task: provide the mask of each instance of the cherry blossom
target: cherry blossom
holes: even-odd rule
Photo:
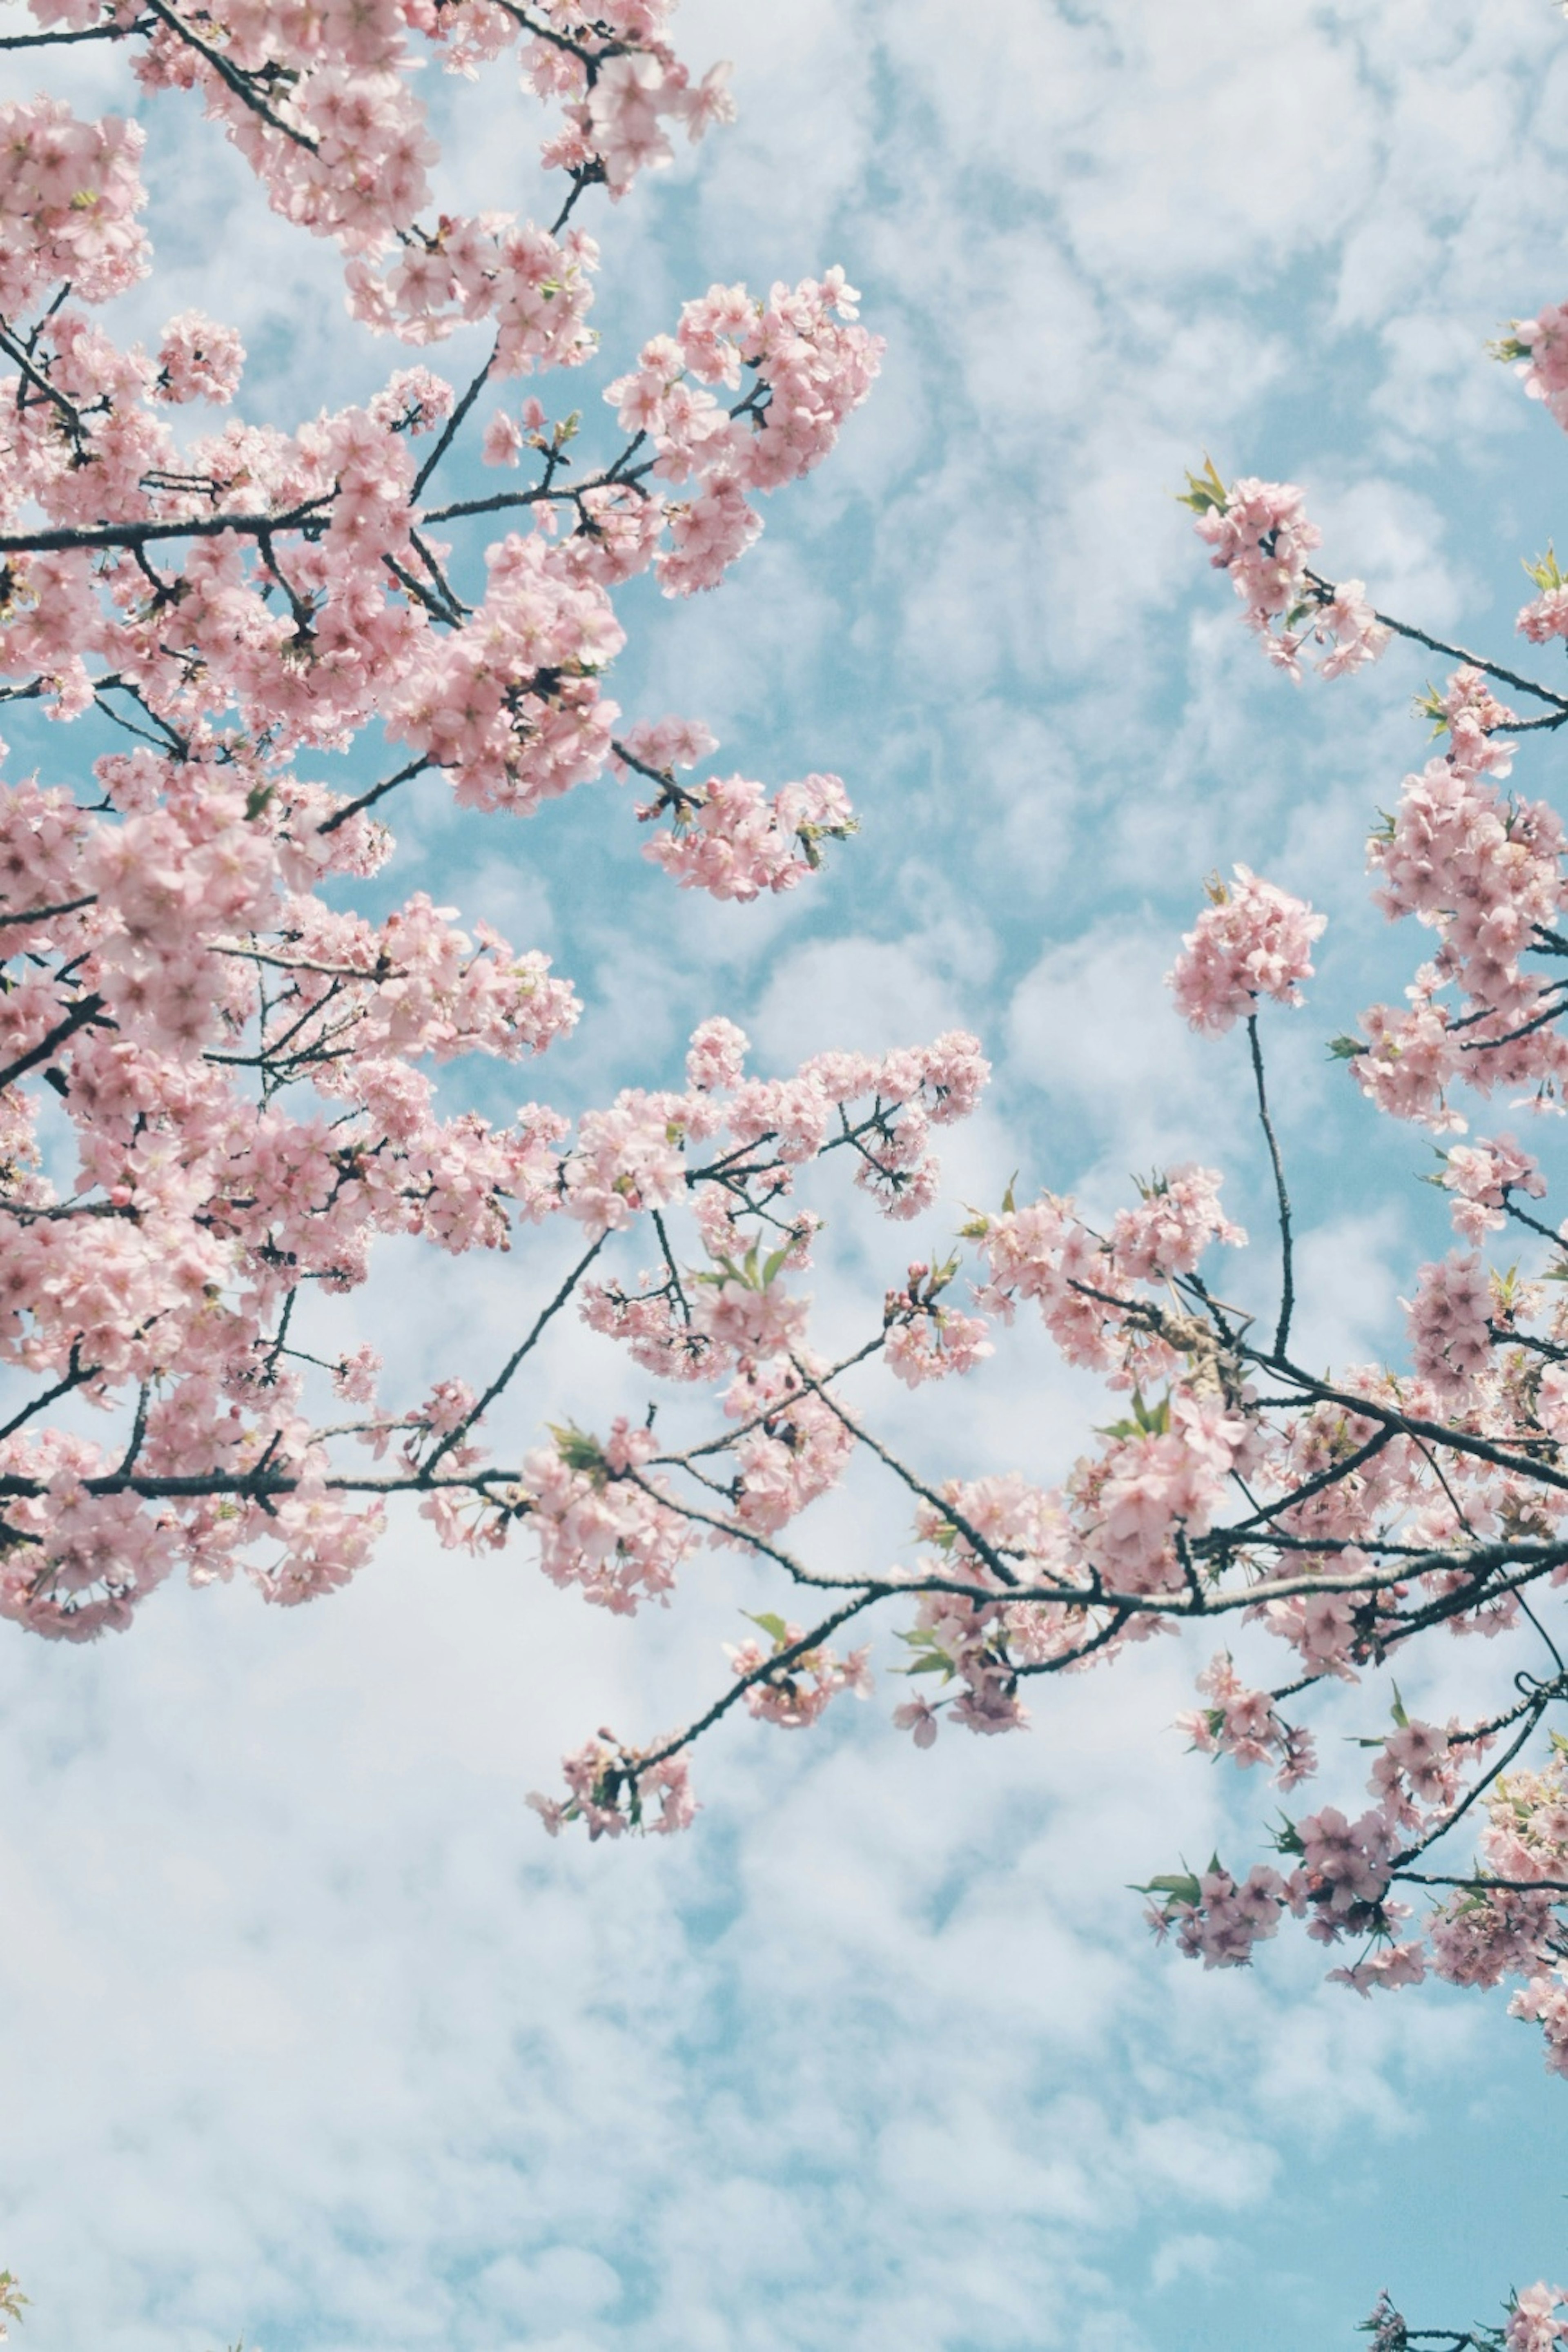
[[[1312,976],[1311,947],[1326,928],[1326,917],[1238,865],[1234,887],[1216,879],[1210,887],[1210,902],[1183,941],[1184,952],[1168,977],[1178,1007],[1193,1028],[1210,1034],[1220,1034],[1253,1011],[1260,996],[1290,1004],[1300,1003],[1300,982]]]
[[[1457,666],[1419,701],[1435,732],[1367,848],[1376,906],[1426,945],[1403,994],[1334,1043],[1365,1109],[1456,1136],[1500,1091],[1515,1125],[1443,1150],[1436,1181],[1460,1247],[1405,1251],[1405,1319],[1389,1360],[1335,1368],[1296,1335],[1302,1269],[1264,1039],[1300,1003],[1326,918],[1280,883],[1241,866],[1210,887],[1168,975],[1176,1012],[1231,1067],[1258,1118],[1256,1167],[1226,1193],[1218,1170],[1190,1160],[1081,1206],[1035,1171],[984,1185],[962,1216],[944,1189],[945,1130],[975,1115],[991,1071],[966,1029],[873,1054],[829,1048],[777,1066],[721,1010],[611,1099],[472,1108],[472,1056],[506,1076],[559,1046],[584,1015],[573,982],[477,913],[376,880],[417,797],[445,794],[482,816],[550,820],[567,793],[642,827],[641,850],[674,892],[697,890],[742,908],[805,890],[826,856],[851,865],[860,783],[803,740],[782,782],[695,717],[623,709],[616,667],[645,579],[671,601],[718,588],[763,530],[768,502],[829,458],[869,395],[883,353],[838,265],[763,288],[712,283],[634,346],[594,306],[599,245],[643,177],[731,117],[726,68],[688,65],[670,42],[672,5],[100,8],[97,0],[29,0],[45,47],[100,38],[138,89],[196,96],[258,180],[265,201],[337,251],[355,333],[392,338],[405,362],[361,402],[262,423],[234,413],[246,355],[232,327],[191,308],[169,318],[154,350],[118,341],[104,307],[153,267],[142,225],[143,132],[122,111],[87,121],[54,97],[5,108],[0,161],[0,694],[48,721],[34,772],[7,754],[0,781],[0,1612],[20,1632],[78,1643],[125,1629],[172,1580],[241,1580],[278,1607],[314,1604],[370,1572],[394,1511],[449,1551],[520,1546],[561,1591],[629,1620],[652,1603],[674,1626],[698,1565],[749,1629],[706,1658],[713,1686],[685,1720],[651,1738],[598,1731],[564,1758],[559,1793],[530,1799],[550,1833],[673,1833],[694,1822],[689,1751],[720,1723],[813,1730],[824,1741],[873,1687],[873,1661],[908,1678],[892,1723],[921,1748],[1023,1732],[1051,1704],[1051,1678],[1201,1624],[1198,1703],[1175,1736],[1216,1763],[1264,1768],[1287,1804],[1262,1857],[1168,1869],[1147,1888],[1153,1927],[1209,1969],[1263,1964],[1288,1927],[1328,1948],[1334,1979],[1359,1996],[1447,1983],[1500,1989],[1568,2074],[1568,1255],[1551,1191],[1551,1122],[1568,1099],[1568,842],[1552,803],[1511,783],[1568,697],[1378,610],[1367,584],[1314,570],[1322,541],[1300,490],[1214,467],[1188,478],[1187,505],[1269,659],[1293,679],[1315,657],[1344,695],[1397,641]],[[418,68],[500,68],[543,109],[552,217],[437,212]],[[481,1251],[509,1286],[504,1347],[430,1366],[401,1394],[357,1321],[379,1243]],[[954,1454],[1013,1378],[1022,1312],[1077,1373],[1104,1383],[1076,1453],[1020,1450],[978,1475]],[[522,1406],[563,1325],[616,1404],[589,1427]],[[1568,425],[1568,312],[1537,314],[1502,347],[1531,395]],[[1517,637],[1547,647],[1568,633],[1568,591],[1549,546]],[[1543,2284],[1514,2298],[1510,2352],[1568,2336],[1563,2297]],[[832,1533],[833,1497],[861,1478],[894,1512],[850,1551]],[[1436,1644],[1458,1641],[1464,1707],[1413,1700]],[[485,356],[466,384],[426,363],[462,327],[484,326]],[[1321,1743],[1309,1720],[1325,1683],[1373,1726]],[[1262,1189],[1266,1271],[1223,1203]],[[598,347],[611,354],[603,402],[557,396]],[[907,1460],[892,1432],[924,1411],[932,1460]],[[459,497],[449,467],[484,462],[484,497]]]

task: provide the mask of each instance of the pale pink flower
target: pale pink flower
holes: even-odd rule
[[[1255,1011],[1260,996],[1293,1005],[1301,1003],[1300,983],[1313,975],[1310,950],[1326,927],[1326,917],[1238,865],[1234,887],[1216,883],[1194,931],[1184,936],[1184,950],[1167,979],[1180,1010],[1193,1028],[1215,1035]]]

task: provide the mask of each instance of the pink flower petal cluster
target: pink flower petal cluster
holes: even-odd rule
[[[767,1535],[775,1535],[814,1501],[838,1484],[854,1452],[855,1437],[827,1402],[806,1383],[825,1369],[815,1359],[802,1356],[799,1363],[745,1363],[723,1397],[725,1415],[742,1425],[731,1450],[737,1468],[731,1517],[742,1527]]]
[[[1264,1865],[1256,1865],[1240,1884],[1222,1868],[1215,1867],[1198,1877],[1196,1900],[1179,1902],[1152,1912],[1151,1918],[1162,1933],[1173,1925],[1179,1948],[1186,1957],[1201,1958],[1205,1969],[1250,1966],[1254,1946],[1277,1935],[1284,1910],[1298,1907],[1301,1899],[1296,1882]]]
[[[157,397],[174,405],[202,399],[218,405],[231,403],[238,388],[247,355],[237,331],[212,321],[201,313],[191,310],[167,322],[157,353],[158,373]]]
[[[595,339],[587,323],[599,251],[593,238],[575,229],[561,236],[505,214],[443,220],[437,235],[404,245],[390,261],[351,260],[345,272],[351,311],[363,325],[422,346],[446,340],[459,327],[478,320],[494,320],[497,341],[491,373],[499,379],[528,374],[551,367],[577,367],[592,355]]]
[[[762,528],[746,493],[774,488],[814,469],[831,450],[845,417],[867,397],[880,364],[881,342],[857,323],[857,295],[836,268],[793,289],[775,283],[765,303],[750,296],[742,286],[714,286],[706,297],[685,305],[676,334],[657,336],[644,346],[636,370],[617,379],[605,393],[624,428],[653,442],[658,477],[689,492],[665,510],[671,543],[654,564],[665,593],[680,595],[713,586]],[[710,387],[739,391],[744,374],[753,379],[747,394],[726,408]]]
[[[1517,1192],[1534,1200],[1545,1197],[1547,1186],[1537,1160],[1521,1149],[1511,1134],[1504,1133],[1491,1139],[1479,1139],[1474,1145],[1452,1145],[1445,1154],[1441,1183],[1453,1196],[1452,1218],[1456,1233],[1476,1247],[1489,1232],[1501,1230],[1507,1223],[1506,1203],[1509,1192]]]
[[[1227,1494],[1229,1477],[1247,1441],[1246,1424],[1217,1402],[1176,1393],[1170,1402],[1170,1427],[1156,1433],[1119,1438],[1100,1454],[1079,1464],[1068,1482],[1085,1559],[1110,1591],[1140,1594],[1179,1588],[1185,1579],[1176,1538],[1206,1534]]]
[[[1568,2339],[1568,2290],[1541,2282],[1517,2294],[1510,2311],[1504,2333],[1505,2352],[1553,2352],[1553,2347]]]
[[[1313,1924],[1336,1927],[1340,1916],[1381,1903],[1389,1887],[1389,1863],[1398,1843],[1387,1816],[1382,1810],[1368,1811],[1352,1823],[1336,1808],[1328,1807],[1297,1823],[1309,1895],[1330,1916]]]
[[[1555,420],[1568,430],[1568,305],[1546,304],[1534,318],[1512,323],[1511,341],[1521,354],[1517,370],[1529,397],[1543,403]]]
[[[1447,1101],[1447,1090],[1459,1076],[1482,1094],[1513,1084],[1560,1088],[1568,1072],[1565,1048],[1552,1023],[1536,1021],[1549,982],[1525,968],[1524,960],[1552,928],[1565,901],[1563,826],[1547,803],[1504,799],[1494,778],[1507,774],[1513,747],[1494,734],[1507,714],[1477,713],[1469,696],[1471,724],[1455,715],[1449,753],[1407,779],[1389,831],[1369,843],[1369,863],[1383,879],[1377,899],[1393,920],[1412,914],[1438,935],[1439,953],[1416,976],[1405,1014],[1379,1005],[1361,1017],[1366,1045],[1352,1062],[1358,1082],[1382,1109],[1438,1128],[1461,1124]],[[1461,1000],[1458,1019],[1441,999],[1451,986]]]
[[[647,52],[612,56],[599,68],[585,105],[569,116],[586,157],[591,154],[602,166],[612,198],[625,194],[640,171],[665,166],[674,159],[665,124],[680,124],[694,143],[710,125],[733,121],[735,109],[727,87],[730,68],[726,63],[713,67],[695,87],[680,61]],[[576,156],[560,142],[549,159],[564,164]]]
[[[1205,1708],[1180,1716],[1176,1722],[1200,1753],[1228,1756],[1241,1768],[1269,1762],[1278,1766],[1276,1778],[1279,1786],[1289,1789],[1316,1771],[1316,1753],[1310,1735],[1283,1721],[1269,1693],[1247,1687],[1237,1675],[1230,1654],[1221,1652],[1198,1676],[1198,1688],[1210,1703]]]
[[[488,552],[489,585],[485,600],[467,622],[439,638],[426,636],[388,709],[388,726],[400,740],[453,774],[458,800],[466,805],[531,814],[540,803],[599,773],[607,761],[617,706],[599,695],[596,674],[620,649],[625,638],[605,592],[591,582],[576,584],[552,564],[550,542],[537,531],[525,538],[514,533]]]
[[[603,1450],[568,1433],[553,1447],[531,1452],[524,1462],[524,1482],[514,1507],[525,1510],[537,1538],[542,1571],[558,1586],[575,1585],[589,1601],[622,1615],[633,1613],[644,1599],[664,1600],[674,1585],[678,1569],[697,1542],[700,1530],[660,1500],[658,1476],[647,1477],[643,1468],[656,1449],[652,1433],[617,1420]]]
[[[790,1623],[774,1635],[770,1649],[753,1639],[724,1646],[733,1673],[738,1678],[751,1678],[743,1696],[752,1717],[785,1728],[805,1728],[818,1721],[834,1697],[846,1691],[863,1699],[870,1695],[869,1649],[861,1648],[841,1657],[827,1645],[808,1649],[789,1659],[787,1653],[802,1642],[804,1628]]]
[[[819,845],[825,838],[844,839],[856,830],[856,820],[840,778],[816,774],[783,786],[770,800],[763,784],[740,776],[712,777],[696,791],[682,787],[674,803],[672,827],[646,843],[643,854],[687,888],[699,887],[720,900],[750,901],[764,890],[776,894],[794,887],[822,864]],[[664,813],[661,800],[637,807],[638,818],[647,822]]]
[[[670,1834],[689,1827],[699,1808],[691,1790],[688,1760],[679,1753],[646,1765],[599,1738],[562,1759],[568,1795],[563,1801],[531,1792],[526,1803],[540,1815],[547,1832],[555,1837],[566,1823],[583,1820],[591,1840],[629,1832]]]
[[[1321,543],[1321,532],[1306,518],[1303,495],[1297,486],[1242,478],[1225,491],[1210,468],[1205,478],[1193,478],[1196,531],[1213,550],[1211,563],[1227,572],[1246,608],[1247,623],[1261,635],[1270,660],[1299,681],[1300,648],[1311,639],[1329,647],[1319,666],[1325,678],[1353,671],[1381,656],[1391,633],[1376,617],[1360,581],[1347,581],[1331,590],[1310,575],[1308,559]]]
[[[1246,1231],[1226,1217],[1219,1204],[1220,1174],[1194,1163],[1183,1163],[1147,1183],[1138,1208],[1119,1211],[1111,1230],[1110,1251],[1121,1278],[1147,1282],[1195,1271],[1207,1247],[1217,1242],[1236,1248],[1247,1245]]]
[[[966,1374],[994,1353],[986,1321],[940,1305],[910,1310],[909,1290],[888,1293],[884,1360],[893,1374],[911,1389],[953,1374]],[[910,1267],[911,1287],[929,1271],[923,1265]]]
[[[1415,1371],[1447,1399],[1462,1401],[1490,1363],[1491,1280],[1479,1255],[1453,1253],[1443,1260],[1421,1266],[1415,1299],[1406,1305],[1407,1324]]]
[[[1292,1005],[1301,1003],[1300,983],[1313,975],[1310,950],[1328,921],[1305,903],[1237,865],[1234,887],[1216,881],[1210,887],[1210,900],[1193,931],[1184,936],[1183,952],[1166,981],[1191,1028],[1217,1035],[1255,1011],[1260,996]]]
[[[111,115],[96,121],[80,121],[64,102],[39,98],[29,103],[0,104],[0,218],[6,226],[0,246],[0,314],[16,318],[57,282],[68,281],[77,299],[98,304],[123,292],[148,270],[151,254],[136,216],[146,198],[139,170],[145,138],[141,127]]]
[[[1329,1981],[1342,1983],[1368,2000],[1374,1990],[1394,1990],[1423,1982],[1427,1973],[1427,1961],[1424,1945],[1418,1940],[1383,1945],[1352,1965],[1329,1971]]]

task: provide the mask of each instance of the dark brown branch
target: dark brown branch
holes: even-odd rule
[[[0,929],[29,925],[79,911],[97,903],[97,893],[91,893],[71,900],[30,908],[13,914],[0,913]]]
[[[321,510],[331,504],[333,493],[323,493],[282,514],[220,514],[173,521],[155,520],[51,528],[31,532],[0,534],[0,554],[60,552],[132,548],[146,541],[222,535],[231,531],[258,539],[265,533],[296,529],[319,518]]]
[[[141,21],[129,25],[110,24],[79,29],[0,37],[0,50],[15,50],[100,40],[121,40],[147,32],[147,25]]]
[[[1422,630],[1379,611],[1374,613],[1374,619],[1394,634],[1516,688],[1550,705],[1568,718],[1568,698],[1480,656],[1437,638]],[[1325,601],[1331,601],[1338,593],[1336,585],[1309,570],[1303,574],[1310,586],[1321,593]]]
[[[1006,1586],[1016,1588],[1019,1579],[994,1546],[987,1541],[952,1502],[927,1486],[845,1411],[837,1399],[792,1355],[790,1360],[798,1377],[824,1402],[853,1437],[879,1457],[909,1489],[929,1504],[963,1536],[976,1557]],[[1094,1589],[1084,1589],[1076,1597],[1086,1603],[1099,1598]]]
[[[96,992],[85,997],[31,1050],[0,1071],[0,1089],[8,1087],[33,1068],[48,1060],[56,1051],[81,1028],[98,1020],[103,1010],[104,999]],[[106,1021],[101,1025],[113,1025]]]
[[[456,404],[443,430],[416,477],[410,496],[410,503],[418,499],[447,453],[489,376],[499,352],[499,341]]]
[[[869,1598],[851,1601],[819,1622],[811,1631],[736,1679],[708,1709],[679,1734],[628,1761],[638,1775],[680,1752],[723,1717],[754,1685],[767,1682],[822,1645],[828,1636],[872,1603]]]
[[[604,1246],[608,1234],[602,1234],[575,1265],[552,1299],[542,1307],[527,1335],[465,1417],[441,1440],[426,1463],[421,1475],[424,1479],[454,1447],[458,1446],[490,1404],[500,1395],[553,1318],[567,1302],[583,1276]]]
[[[1247,1025],[1259,1118],[1268,1148],[1275,1185],[1281,1251],[1281,1297],[1273,1350],[1276,1357],[1281,1356],[1288,1343],[1294,1304],[1293,1253],[1290,1206],[1279,1142],[1268,1108],[1257,1013],[1247,1015]]]
[[[319,834],[324,835],[336,830],[351,817],[374,805],[398,786],[416,778],[430,767],[441,764],[421,757],[336,811],[317,828]]]
[[[142,0],[149,11],[206,62],[242,103],[273,129],[310,153],[318,153],[318,141],[278,116],[255,87],[253,78],[233,66],[224,54],[207,42],[162,0]]]

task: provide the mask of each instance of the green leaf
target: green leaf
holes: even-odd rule
[[[1409,1719],[1397,1684],[1393,1685],[1394,1696],[1391,1710],[1392,1717],[1396,1726],[1402,1729],[1408,1727]]]
[[[255,821],[264,813],[274,794],[275,787],[272,782],[254,786],[247,797],[245,807],[245,816],[247,821]]]
[[[1147,1404],[1140,1389],[1134,1388],[1131,1397],[1132,1417],[1100,1428],[1098,1433],[1123,1441],[1143,1436],[1166,1434],[1170,1426],[1170,1397],[1168,1393],[1152,1406]]]
[[[568,1468],[580,1472],[602,1471],[605,1465],[601,1444],[592,1433],[582,1431],[574,1423],[563,1425],[547,1423],[560,1457]]]
[[[787,1622],[774,1612],[755,1613],[742,1612],[748,1620],[768,1634],[777,1649],[787,1646],[789,1637]]]
[[[1146,1434],[1162,1435],[1168,1433],[1171,1424],[1171,1398],[1168,1392],[1152,1406],[1145,1406],[1140,1389],[1133,1391],[1134,1411]]]
[[[1145,1884],[1137,1885],[1133,1890],[1147,1895],[1163,1895],[1171,1900],[1196,1906],[1201,1900],[1201,1885],[1197,1876],[1188,1872],[1157,1875]]]
[[[1195,475],[1189,470],[1185,475],[1187,488],[1184,493],[1176,493],[1177,500],[1199,514],[1211,510],[1224,514],[1228,509],[1228,493],[1211,459],[1205,453],[1202,473]]]
[[[787,1243],[773,1252],[763,1264],[761,1287],[770,1286],[788,1258],[792,1244]]]
[[[1328,1042],[1328,1053],[1331,1059],[1347,1061],[1363,1056],[1369,1049],[1365,1041],[1347,1034],[1342,1034]]]
[[[1549,543],[1546,556],[1534,564],[1525,562],[1522,566],[1528,576],[1542,593],[1552,593],[1564,585],[1564,578],[1559,567],[1552,545]]]

